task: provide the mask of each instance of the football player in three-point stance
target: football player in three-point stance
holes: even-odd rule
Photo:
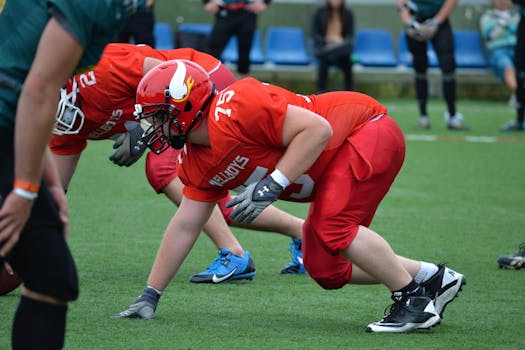
[[[456,297],[465,281],[464,276],[444,266],[410,259],[396,255],[386,241],[369,227],[379,204],[388,191],[402,165],[405,155],[404,135],[384,107],[371,97],[356,92],[340,92],[303,96],[273,85],[250,78],[239,80],[220,92],[215,90],[212,82],[202,68],[190,61],[176,60],[160,64],[145,75],[137,89],[136,115],[151,124],[144,137],[152,151],[160,152],[171,147],[182,150],[178,166],[179,177],[185,185],[181,205],[168,226],[147,282],[152,287],[167,285],[166,276],[174,276],[191,248],[218,200],[235,188],[243,189],[227,206],[235,208],[231,215],[235,221],[251,222],[269,205],[277,199],[312,203],[303,228],[303,260],[309,275],[324,289],[336,289],[348,284],[382,283],[391,291],[394,303],[382,320],[368,324],[368,332],[403,332],[435,326],[440,322],[446,305]],[[148,286],[135,302],[116,317],[134,317],[152,319],[160,296]]]
[[[156,50],[146,45],[110,44],[105,49],[99,62],[93,69],[76,75],[69,80],[66,88],[62,90],[54,133],[49,145],[55,159],[64,188],[68,187],[82,152],[87,144],[87,140],[95,140],[116,139],[116,150],[110,158],[115,164],[129,166],[139,159],[147,147],[141,138],[144,131],[133,116],[136,88],[144,73],[163,61],[176,58],[188,59],[197,63],[208,72],[219,90],[223,89],[235,80],[234,76],[220,61],[209,55],[189,48],[170,50]],[[204,229],[215,244],[219,252],[218,256],[206,270],[193,276],[190,281],[198,283],[217,283],[240,279],[251,279],[255,274],[255,268],[249,253],[244,250],[228,227],[223,217],[230,223],[229,215],[232,210],[225,207],[225,203],[231,198],[227,195],[220,202]],[[301,262],[301,229],[303,220],[290,215],[272,206],[251,225],[235,225],[257,230],[278,232],[291,237],[292,260],[282,273],[305,273],[304,268]],[[157,193],[163,193],[177,205],[181,202],[183,185],[177,177],[176,160],[180,152],[172,148],[159,155],[149,151],[146,160],[146,175],[151,185]]]
[[[63,349],[68,302],[78,297],[78,286],[76,268],[66,241],[68,214],[67,202],[57,172],[50,155],[46,151],[46,145],[51,135],[58,99],[57,92],[75,70],[96,64],[104,46],[109,42],[126,20],[145,0],[94,0],[90,1],[70,0],[9,0],[0,2],[0,230],[0,266],[6,259],[23,281],[22,297],[13,321],[12,338],[12,349]]]

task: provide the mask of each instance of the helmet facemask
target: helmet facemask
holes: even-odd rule
[[[57,135],[65,135],[78,134],[82,128],[84,123],[84,115],[81,109],[76,106],[76,102],[78,90],[76,82],[76,79],[73,78],[72,90],[69,94],[65,88],[60,89],[60,99],[57,108],[55,126],[54,124],[53,133]]]
[[[139,104],[135,105],[135,117],[145,122],[148,126],[142,138],[150,149],[157,154],[164,152],[169,146],[178,150],[182,149],[187,140],[188,136],[191,131],[199,122],[203,116],[215,94],[215,89],[213,84],[212,92],[203,105],[197,112],[189,125],[186,127],[185,122],[181,123],[177,117],[182,112],[179,108],[170,103],[170,95],[168,86],[163,93],[167,102],[160,104],[148,104],[143,106]]]

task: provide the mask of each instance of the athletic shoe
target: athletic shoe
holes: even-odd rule
[[[436,312],[443,318],[443,314],[447,304],[454,300],[462,289],[466,282],[465,276],[447,267],[443,264],[438,264],[438,271],[428,280],[422,284],[426,295],[434,301]]]
[[[440,318],[435,309],[434,303],[431,298],[423,295],[417,295],[415,296],[409,296],[394,302],[387,309],[384,316],[380,321],[369,324],[366,329],[366,332],[383,333],[404,333],[413,331],[415,329],[427,329],[440,323]]]
[[[141,318],[147,320],[152,320],[154,317],[154,315],[160,296],[156,291],[151,288],[145,288],[142,293],[128,309],[123,311],[118,314],[112,315],[111,318]]]
[[[281,274],[307,274],[305,267],[304,269],[302,254],[302,240],[297,238],[292,238],[292,243],[289,244],[288,249],[291,254],[292,258],[289,264],[285,268],[280,271]]]
[[[196,283],[212,283],[216,284],[244,279],[251,280],[256,273],[255,265],[248,251],[245,251],[244,257],[235,256],[230,250],[224,248],[219,250],[219,255],[210,265],[207,269],[202,272],[191,277],[189,282]]]
[[[500,131],[503,132],[517,132],[524,131],[525,129],[525,122],[521,124],[514,120],[511,120],[500,128]]]
[[[520,269],[525,268],[525,242],[519,245],[519,250],[516,254],[500,256],[497,261],[500,268],[513,269]]]
[[[429,130],[430,128],[430,121],[428,116],[420,116],[420,117],[418,120],[418,121],[415,126],[416,129],[425,130]]]
[[[469,131],[470,127],[465,124],[464,123],[464,118],[462,114],[458,112],[457,112],[452,118],[448,112],[445,112],[444,116],[445,124],[446,124],[448,129],[451,130]]]

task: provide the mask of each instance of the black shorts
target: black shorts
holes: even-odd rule
[[[78,296],[78,278],[75,264],[70,251],[63,235],[63,226],[59,216],[57,207],[54,200],[44,184],[42,184],[38,197],[35,201],[30,217],[20,236],[18,241],[6,258],[22,279],[25,287],[35,292],[53,297],[60,300],[67,301],[76,300]],[[13,131],[0,127],[0,202],[2,202],[12,189],[14,168],[13,149]]]

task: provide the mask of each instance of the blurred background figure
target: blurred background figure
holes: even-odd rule
[[[516,74],[514,62],[514,55],[516,43],[516,34],[519,21],[519,14],[510,10],[511,0],[492,0],[492,8],[486,10],[481,17],[480,22],[480,31],[485,44],[488,61],[491,68],[497,77],[501,79],[509,89],[512,95],[508,103],[515,107],[516,102],[515,98],[516,82]]]
[[[516,75],[516,119],[504,125],[500,130],[504,132],[519,131],[524,131],[525,97],[525,0],[512,0],[513,3],[519,5],[520,13],[520,19],[517,31],[517,40],[515,50],[514,65],[515,63]]]
[[[232,36],[236,36],[238,43],[238,54],[237,71],[241,78],[249,74],[250,68],[250,52],[252,45],[254,36],[257,26],[257,15],[265,10],[272,0],[203,0],[205,10],[215,15],[215,20],[212,31],[209,38],[209,53],[219,60],[229,40]]]
[[[397,0],[399,14],[405,30],[408,48],[413,57],[413,64],[415,72],[415,87],[420,116],[415,128],[430,130],[430,119],[427,112],[428,92],[428,80],[427,76],[428,64],[427,47],[430,40],[436,53],[442,75],[442,85],[443,95],[447,106],[447,110],[444,115],[444,121],[449,130],[470,130],[463,122],[463,115],[456,110],[456,82],[455,75],[456,63],[454,55],[455,49],[453,35],[453,29],[450,22],[449,17],[459,0]]]
[[[154,13],[154,7],[155,0],[146,0],[146,8],[140,10],[130,17],[125,26],[119,33],[117,38],[117,42],[126,43],[145,44],[155,48],[154,27],[155,20]]]
[[[312,30],[311,34],[314,45],[314,54],[318,60],[317,89],[319,93],[327,91],[329,65],[336,65],[340,68],[344,75],[344,90],[353,90],[352,64],[351,56],[353,47],[354,31],[354,17],[352,11],[346,7],[344,0],[326,0],[325,4],[314,12],[312,23]]]

